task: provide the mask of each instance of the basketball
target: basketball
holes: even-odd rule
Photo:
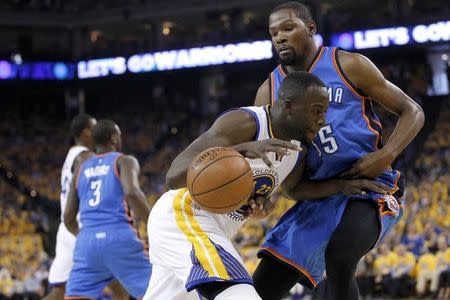
[[[199,154],[193,161],[188,169],[187,178],[187,186],[193,200],[199,207],[210,212],[222,214],[228,213],[236,210],[247,202],[253,190],[253,174],[248,162],[241,154],[231,148],[221,147],[214,147],[206,150]]]

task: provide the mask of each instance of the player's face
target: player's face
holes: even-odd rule
[[[272,42],[283,65],[292,65],[306,56],[306,52],[308,48],[307,45],[312,36],[316,31],[315,23],[312,21],[307,25],[299,18],[298,18],[293,10],[283,9],[284,10],[277,11],[271,14],[269,18],[269,32],[272,38]]]
[[[304,119],[303,124],[301,124],[304,133],[303,140],[308,143],[312,142],[320,128],[325,125],[325,115],[329,104],[328,95],[327,91],[325,87],[320,87],[314,86],[309,88],[307,92],[304,96],[306,99],[303,106],[299,112],[302,116],[298,119]]]

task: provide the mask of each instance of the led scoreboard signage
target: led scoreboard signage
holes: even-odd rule
[[[263,60],[273,58],[272,45],[270,41],[257,41],[250,43],[241,43],[185,49],[148,53],[137,54],[132,56],[127,59],[123,57],[107,58],[84,61],[80,61],[77,66],[79,79],[88,78],[102,77],[110,75],[118,75],[123,74],[128,71],[131,73],[137,73],[180,69],[242,62]]]
[[[406,27],[402,26],[385,28],[373,29],[341,33],[332,35],[331,38],[331,44],[334,46],[340,47],[347,50],[378,48],[393,46],[398,46],[410,44],[419,44],[450,41],[450,21],[443,21],[430,24],[421,24],[410,27]]]

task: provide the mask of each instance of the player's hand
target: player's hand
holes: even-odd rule
[[[274,209],[274,205],[270,199],[271,198],[261,197],[256,197],[256,199],[250,198],[248,201],[248,205],[246,213],[247,216],[251,218],[260,219],[266,218]]]
[[[343,193],[350,196],[355,195],[363,195],[368,192],[372,192],[384,195],[388,193],[390,189],[385,185],[381,183],[375,181],[364,179],[356,179],[352,180],[342,180],[341,188]]]
[[[395,158],[395,157],[382,149],[377,151],[367,154],[362,157],[354,164],[350,170],[346,171],[341,174],[341,178],[375,178],[382,174],[385,169],[387,169],[392,162]]]
[[[268,139],[259,141],[242,143],[233,147],[233,149],[239,152],[244,156],[248,158],[253,159],[261,158],[265,162],[268,167],[272,167],[272,164],[266,154],[268,152],[272,152],[276,153],[280,155],[289,155],[289,150],[298,151],[302,151],[302,148],[290,142],[272,138]]]

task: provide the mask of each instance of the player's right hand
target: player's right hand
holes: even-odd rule
[[[375,181],[364,179],[355,179],[353,180],[343,180],[342,182],[341,191],[345,194],[350,196],[355,195],[363,195],[369,192],[372,192],[385,195],[389,193],[390,189],[389,187],[381,183]]]
[[[272,164],[266,154],[268,152],[272,152],[276,153],[280,155],[289,155],[289,150],[298,151],[302,151],[302,148],[290,142],[272,138],[264,140],[244,143],[234,146],[233,149],[239,152],[244,156],[251,159],[255,159],[260,158],[265,162],[268,167],[272,167]]]
[[[258,197],[252,198],[251,197],[248,201],[248,206],[246,211],[246,215],[251,218],[258,219],[263,219],[265,218],[274,210],[275,206],[271,200],[269,198],[257,196]]]

